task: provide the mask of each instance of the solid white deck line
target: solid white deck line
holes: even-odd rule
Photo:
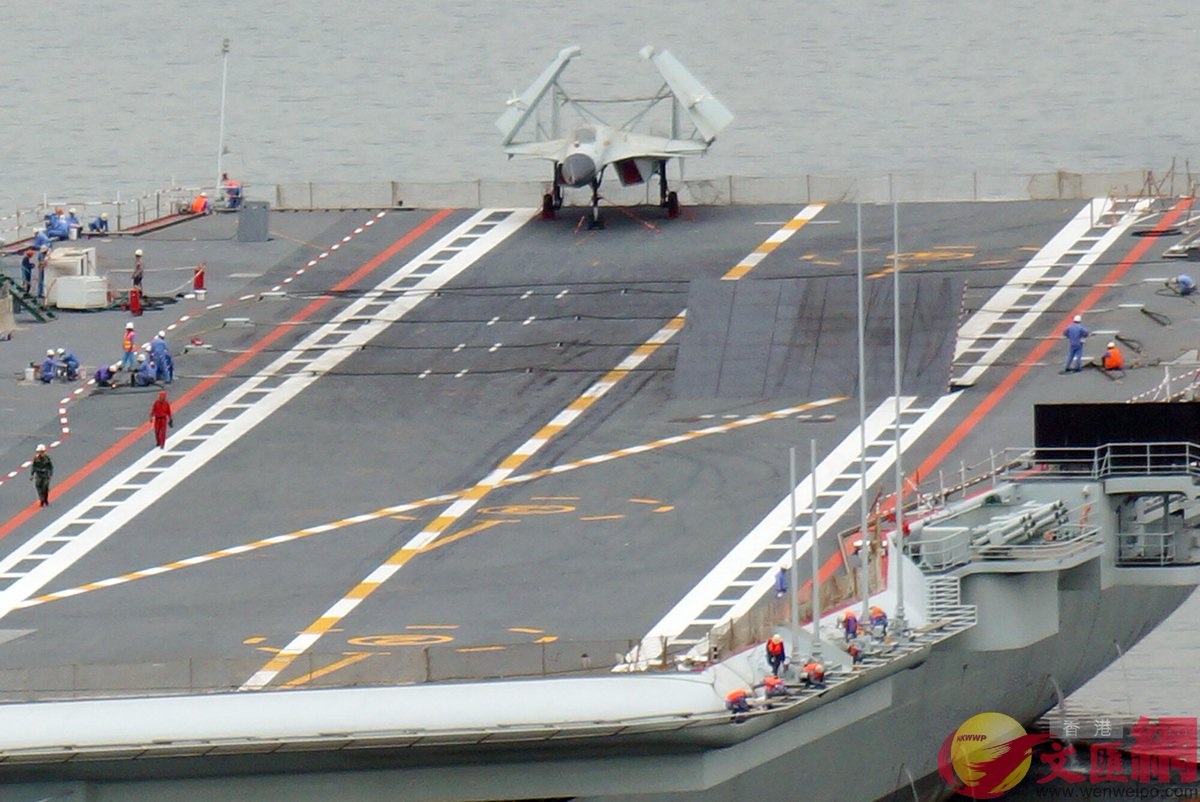
[[[959,329],[955,360],[967,353],[982,355],[957,382],[969,384],[990,367],[995,360],[1135,222],[1150,202],[1142,199],[1100,236],[1091,235],[1102,215],[1113,216],[1110,199],[1096,199],[1090,202],[1050,240],[1008,284],[1001,288]],[[788,545],[779,559],[770,563],[757,559],[787,530],[791,498],[787,496],[710,571],[643,639],[640,658],[652,660],[660,654],[663,636],[675,643],[694,643],[695,639],[674,639],[697,623],[712,626],[746,613],[773,585],[775,570],[790,563]],[[841,451],[848,448],[855,457],[860,443],[857,427],[817,467],[819,497],[835,479],[858,479],[857,458],[851,463]],[[802,563],[811,543],[808,511],[812,487],[811,474],[799,483],[796,493],[798,560]],[[944,395],[908,429],[902,424],[901,450],[909,449],[929,426],[962,394]],[[860,485],[857,481],[826,511],[818,502],[818,533],[823,533],[858,501]],[[765,571],[734,605],[723,605],[716,600],[730,588],[746,588],[732,582],[747,569]],[[866,435],[869,450],[877,439],[881,420],[893,421],[890,399],[867,418]],[[895,460],[895,446],[868,464],[867,485],[879,480]],[[699,617],[712,606],[730,607],[719,619]],[[1001,335],[984,334],[996,322],[1008,323],[1009,329]],[[1068,271],[1061,277],[1046,279],[1045,274],[1056,268]],[[1067,254],[1081,256],[1071,265],[1057,264]],[[1038,296],[1034,303],[1019,305],[1015,302],[1023,296]],[[1018,307],[1024,313],[1018,318],[1004,317]],[[1080,242],[1093,243],[1085,249],[1074,248]],[[913,399],[901,399],[905,410]],[[799,573],[807,582],[807,574],[802,567]]]
[[[1003,287],[994,294],[960,329],[956,345],[955,362],[966,354],[978,355],[973,364],[960,376],[953,380],[955,384],[970,385],[992,364],[1068,289],[1119,239],[1149,205],[1149,199],[1140,200],[1130,212],[1123,215],[1099,237],[1086,236],[1094,227],[1094,222],[1110,211],[1110,198],[1091,201]],[[1045,278],[1045,273],[1054,268],[1069,268],[1059,278]],[[984,335],[996,323],[1008,324],[1008,328],[999,334]],[[1071,266],[1057,264],[1065,256],[1079,256]],[[1024,313],[1014,320],[1002,319],[1005,314],[1019,310]],[[1018,298],[1036,296],[1033,304],[1017,304]],[[1080,242],[1090,242],[1091,246],[1085,249],[1072,248]]]
[[[512,210],[503,221],[487,220],[499,210],[486,209],[476,213],[380,283],[375,290],[391,289],[461,234],[483,224],[488,232],[412,288],[413,295],[399,294],[372,317],[346,333],[321,356],[307,363],[300,373],[287,368],[305,349],[336,331],[370,302],[364,298],[355,302],[181,428],[169,440],[166,452],[154,448],[0,561],[0,574],[22,576],[0,593],[0,619],[36,592],[275,411],[358,350],[356,346],[365,345],[429,296],[431,291],[443,286],[529,221],[537,209]],[[144,486],[117,502],[109,498],[139,473],[147,470],[165,454],[180,457]],[[20,563],[29,560],[45,546],[61,541],[60,533],[69,526],[91,521],[30,570],[12,570]],[[259,389],[259,385],[277,375],[288,377],[273,389]],[[226,424],[217,422],[232,408],[245,409]],[[184,442],[198,443],[187,451],[170,448]],[[202,436],[194,432],[207,425],[217,430]],[[253,399],[248,403],[238,401],[249,395]]]
[[[791,505],[790,496],[785,496],[691,591],[654,626],[643,640],[641,657],[652,660],[660,654],[663,636],[672,641],[691,626],[710,623],[699,616],[731,588],[745,589],[724,614],[709,625],[714,625],[742,615],[772,586],[776,569],[790,564],[790,545],[785,543],[777,548],[783,554],[771,563],[756,560],[765,550],[777,547],[780,536],[788,532]],[[817,465],[818,535],[827,531],[859,500],[859,430],[857,426]],[[888,444],[887,449],[877,457],[868,458],[867,486],[880,479],[895,461],[895,448],[892,442],[895,402],[889,397],[867,417],[865,429],[868,446]],[[796,487],[797,531],[797,553],[802,561],[812,543],[809,511],[812,500],[812,481],[809,473]],[[907,450],[960,396],[948,395],[941,398],[910,425],[902,428],[901,447]],[[855,479],[855,485],[838,494],[828,507],[819,500],[838,479]],[[748,586],[736,580],[748,567],[763,570],[762,575]],[[912,409],[915,398],[901,396],[901,415]],[[806,578],[806,569],[801,567],[800,576]]]

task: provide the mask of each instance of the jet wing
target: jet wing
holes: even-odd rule
[[[581,49],[575,45],[562,50],[555,59],[522,94],[509,100],[507,110],[496,120],[495,125],[504,135],[502,144],[507,146],[512,142],[520,128],[533,113],[538,104],[572,59],[582,53]]]
[[[568,143],[568,139],[554,139],[526,143],[510,144],[506,145],[504,149],[509,157],[534,158],[562,161]]]
[[[673,93],[685,110],[706,142],[711,143],[715,138],[733,119],[733,114],[719,101],[668,51],[655,52],[653,48],[648,46],[641,51],[643,57],[652,59]]]
[[[663,159],[691,155],[699,155],[706,152],[708,144],[694,140],[685,140],[642,134],[624,132],[603,150],[606,163],[612,163],[632,158],[646,158]]]

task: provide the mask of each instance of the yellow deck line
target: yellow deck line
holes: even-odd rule
[[[303,675],[297,678],[284,683],[284,687],[296,687],[307,683],[370,657],[373,653],[356,653],[325,667]]]
[[[570,423],[545,425],[539,432],[516,449],[485,479],[466,491],[443,513],[385,562],[384,566],[394,566],[397,570],[423,548],[433,543],[466,514],[488,493],[536,454],[559,432]],[[571,421],[576,420],[595,403],[606,395],[624,376],[654,354],[680,330],[686,310],[666,324],[620,363],[622,367],[607,374],[599,381],[594,383],[564,409],[578,414]],[[354,590],[355,596],[347,595],[337,601],[329,610],[293,639],[279,657],[289,662],[312,646],[327,629],[326,620],[339,621],[355,609],[379,584],[366,585],[359,583]],[[280,671],[275,660],[243,683],[240,690],[258,690],[270,684]],[[812,219],[824,205],[810,205],[792,219]],[[768,240],[772,250],[795,232],[790,230],[787,237],[779,238],[776,231]],[[384,581],[395,572],[380,574],[377,568],[371,575],[381,575]],[[559,412],[555,420],[563,415]]]
[[[763,422],[783,419],[805,411],[839,402],[845,398],[836,397],[772,411],[650,442],[628,447],[508,478],[500,484],[506,486],[522,483],[627,457],[717,434],[722,434]],[[16,607],[20,609],[74,597],[89,592],[167,573],[259,549],[291,542],[316,535],[341,530],[327,525],[301,528],[285,534],[253,541],[247,546],[234,546],[58,591],[29,599]],[[459,496],[455,493],[387,507],[368,514],[346,517],[356,519],[353,525],[394,516],[398,509],[414,509],[452,501]],[[453,542],[448,538],[423,549],[428,551]]]

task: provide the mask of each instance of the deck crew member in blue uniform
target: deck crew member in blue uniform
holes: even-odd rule
[[[54,379],[56,375],[58,362],[55,358],[55,351],[49,348],[46,355],[39,368],[39,380],[47,384],[51,383]]]
[[[1182,296],[1188,296],[1196,292],[1196,282],[1188,275],[1184,274],[1180,274],[1166,281],[1167,287]]]
[[[50,239],[43,228],[39,227],[34,229],[34,235],[32,243],[32,247],[36,250],[39,250],[50,245]]]
[[[1063,333],[1069,344],[1069,350],[1064,372],[1079,372],[1082,366],[1083,344],[1090,332],[1082,324],[1080,315],[1076,315],[1072,323],[1066,327]]]
[[[74,380],[78,378],[79,361],[73,352],[67,351],[64,347],[57,348],[56,357],[61,364],[65,367],[66,377],[70,380]]]
[[[114,363],[111,365],[103,365],[95,371],[94,376],[95,385],[99,388],[115,388],[118,384],[118,374],[120,367],[119,363]]]
[[[148,386],[155,384],[157,373],[157,366],[153,358],[148,358],[145,353],[138,353],[137,356],[138,367],[132,378],[132,384],[139,387]]]
[[[29,248],[24,252],[21,264],[22,274],[22,291],[27,294],[30,292],[37,251],[33,248]]]
[[[107,234],[109,230],[107,213],[101,213],[98,217],[89,222],[88,227],[88,231],[92,233]]]
[[[173,380],[173,359],[170,354],[165,337],[165,331],[159,331],[150,344],[151,355],[157,364],[157,379],[170,384]]]
[[[53,239],[64,240],[68,239],[69,234],[67,220],[61,209],[57,209],[53,214],[47,216],[47,222],[46,233],[49,238]]]
[[[78,216],[75,208],[70,208],[65,219],[68,231],[68,239],[77,239],[79,234],[82,230],[83,224]]]

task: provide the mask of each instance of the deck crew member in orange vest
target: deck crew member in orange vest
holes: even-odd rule
[[[825,688],[825,668],[823,664],[815,660],[812,660],[804,665],[801,675],[805,687]]]
[[[772,674],[778,676],[781,668],[786,659],[786,654],[782,638],[777,634],[771,637],[766,645],[766,652],[768,661],[771,667]]]
[[[751,712],[751,707],[749,697],[749,693],[746,689],[738,688],[727,694],[726,701],[726,708],[735,714],[735,721],[741,720],[736,714]]]
[[[209,211],[209,205],[206,192],[201,192],[194,199],[190,207],[190,212],[193,214],[207,214]]]
[[[1116,346],[1114,342],[1108,342],[1106,350],[1102,356],[1101,361],[1102,368],[1106,371],[1118,371],[1123,372],[1123,356]]]
[[[122,359],[120,363],[120,368],[133,371],[136,367],[136,336],[133,321],[126,323],[123,341],[123,348]]]
[[[235,209],[239,207],[241,202],[241,188],[239,182],[229,178],[227,173],[222,173],[222,187],[225,193],[227,208],[231,209]]]

